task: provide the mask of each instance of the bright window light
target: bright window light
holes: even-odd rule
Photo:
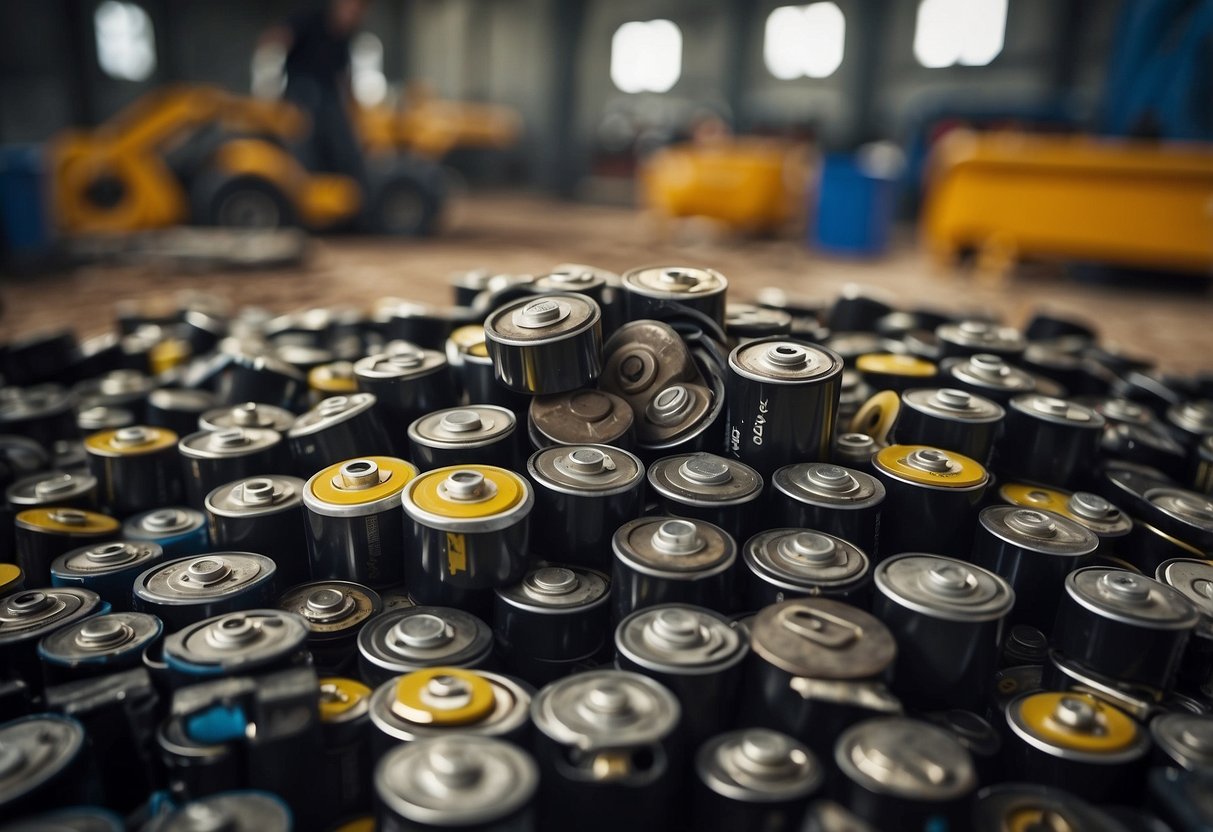
[[[1007,10],[1007,0],[919,0],[913,48],[914,54],[920,64],[929,68],[940,68],[954,65],[981,66],[989,64],[1003,49]]]
[[[112,78],[136,82],[147,80],[156,68],[155,44],[152,22],[145,10],[135,3],[106,0],[96,7],[94,14],[94,27],[98,62],[102,70]]]
[[[369,32],[362,32],[353,39],[350,50],[351,72],[351,84],[353,93],[358,102],[364,106],[373,106],[382,103],[387,94],[387,83],[383,68],[384,49],[380,38]]]
[[[845,18],[840,8],[833,2],[819,2],[804,6],[785,6],[774,9],[767,19],[764,40],[764,59],[768,69],[777,79],[788,80],[802,77],[827,78],[838,69],[843,60],[845,37]]]
[[[682,37],[679,27],[670,20],[658,20],[627,22],[618,28],[612,38],[610,69],[611,80],[620,91],[627,93],[651,92],[664,93],[671,89],[681,75]]]

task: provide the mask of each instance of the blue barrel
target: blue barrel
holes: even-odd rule
[[[858,154],[829,154],[824,159],[816,195],[816,208],[811,228],[811,245],[825,252],[859,256],[875,256],[884,253],[888,247],[895,211],[897,179],[893,171],[877,170]]]
[[[52,233],[47,206],[46,179],[42,151],[39,145],[0,145],[0,241],[0,246],[15,255],[24,258],[36,255],[50,248]]]

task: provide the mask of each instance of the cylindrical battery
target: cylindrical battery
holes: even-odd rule
[[[486,736],[511,741],[524,748],[528,745],[531,690],[509,677],[484,671],[450,667],[432,667],[411,672],[388,680],[377,687],[371,696],[370,715],[372,726],[371,749],[374,759],[400,743],[456,734]]]
[[[598,661],[609,649],[610,632],[609,579],[604,573],[582,567],[547,564],[530,571],[520,583],[496,590],[493,624],[497,642],[506,670],[530,683],[540,686]]]
[[[765,477],[790,461],[827,461],[834,432],[841,385],[842,359],[833,352],[806,342],[779,338],[752,342],[735,348],[729,357],[726,390],[727,425],[726,442],[728,454],[748,464]]]
[[[43,637],[94,614],[107,611],[107,607],[97,594],[88,590],[74,588],[21,589],[0,598],[0,679],[22,681],[34,692],[41,691],[43,678],[37,653],[37,645]]]
[[[420,475],[406,486],[402,498],[407,523],[404,536],[410,555],[405,564],[405,580],[412,598],[418,603],[459,606],[486,615],[490,614],[494,589],[514,584],[525,575],[529,562],[529,518],[534,502],[533,490],[525,478],[503,468],[481,465],[440,468]]]
[[[1082,526],[1095,534],[1098,541],[1097,556],[1111,556],[1122,546],[1133,528],[1133,521],[1122,511],[1102,496],[1089,492],[1067,492],[1036,485],[1021,483],[1005,483],[999,487],[999,498],[1013,506],[1049,511],[1060,515]]]
[[[319,674],[330,676],[355,674],[358,654],[357,645],[358,634],[367,621],[382,612],[381,597],[371,588],[355,583],[343,581],[319,581],[295,586],[282,594],[277,603],[278,608],[301,616],[307,623],[309,630],[307,644]]]
[[[1024,819],[1031,824],[1039,817],[1041,823],[1052,824],[1053,830],[1071,830],[1075,832],[1130,832],[1127,828],[1116,824],[1105,814],[1083,800],[1061,789],[1037,784],[1015,783],[999,783],[984,788],[978,793],[974,808],[972,828],[980,830],[1014,830],[1017,823]]]
[[[168,429],[183,437],[193,433],[198,429],[199,419],[206,413],[214,409],[217,403],[215,396],[207,390],[179,388],[159,388],[149,394],[147,408],[147,424]]]
[[[873,613],[887,626],[899,645],[892,689],[908,707],[925,710],[955,707],[970,710],[982,710],[991,691],[997,666],[1004,622],[1015,601],[1015,593],[1008,582],[992,572],[956,559],[924,554],[902,554],[883,561],[874,569]]]
[[[314,474],[303,488],[303,502],[306,509],[306,527],[311,577],[316,580],[348,580],[379,588],[401,583],[405,576],[405,524],[400,509],[402,492],[418,472],[410,463],[393,457],[371,456],[335,463]]]
[[[204,412],[198,421],[198,429],[215,431],[231,428],[251,428],[272,429],[283,435],[292,427],[296,419],[295,414],[286,409],[267,404],[251,401],[247,401],[233,406],[217,408]]]
[[[724,326],[726,335],[732,345],[742,344],[752,340],[792,334],[793,318],[786,310],[741,303],[730,303],[726,305]]]
[[[483,338],[483,327],[480,331],[481,337],[480,341],[469,346],[460,354],[459,377],[464,396],[469,403],[501,406],[513,412],[525,412],[533,397],[528,394],[512,390],[496,379],[493,363]]]
[[[1190,449],[1194,448],[1205,438],[1213,435],[1213,400],[1187,401],[1172,405],[1166,410],[1165,419],[1171,433],[1184,445]]]
[[[17,479],[4,491],[9,510],[15,513],[26,509],[50,506],[93,510],[97,508],[97,479],[88,471],[46,471]]]
[[[223,403],[234,404],[254,400],[289,409],[301,402],[306,391],[306,381],[303,373],[290,364],[271,355],[235,353],[217,376],[214,387],[217,398]]]
[[[287,440],[296,470],[300,476],[308,477],[325,468],[345,460],[382,453],[391,447],[388,434],[376,411],[377,397],[368,393],[357,393],[347,396],[335,396],[323,400],[314,408],[298,418],[287,434]]]
[[[736,714],[742,677],[742,664],[749,651],[748,640],[724,616],[711,610],[686,604],[665,604],[638,610],[621,621],[615,631],[616,665],[619,669],[640,673],[660,682],[679,699],[682,715],[678,729],[681,740],[687,748],[695,748],[715,733],[731,727]]]
[[[937,374],[938,368],[933,362],[911,355],[887,353],[866,353],[858,357],[854,363],[854,367],[861,375],[864,381],[874,390],[892,390],[899,394],[912,387],[918,387],[931,382]]]
[[[903,444],[919,444],[956,452],[974,459],[984,464],[988,464],[1000,431],[1005,412],[1001,406],[981,396],[953,388],[933,389],[918,388],[904,391],[901,396],[901,406],[892,433],[896,442]]]
[[[58,587],[75,587],[87,589],[97,593],[117,611],[129,611],[131,604],[131,589],[137,577],[149,568],[161,563],[165,558],[164,550],[155,542],[120,540],[106,543],[93,544],[74,549],[59,556],[50,565],[51,585]]]
[[[1179,488],[1161,486],[1148,489],[1144,495],[1146,507],[1142,518],[1159,530],[1174,537],[1207,554],[1213,552],[1213,497]]]
[[[884,832],[911,832],[922,829],[966,829],[969,821],[969,799],[979,783],[971,755],[948,731],[928,723],[903,717],[872,718],[853,726],[840,736],[833,758],[841,776],[837,791],[839,799],[856,814]]]
[[[763,493],[763,479],[754,469],[743,463],[713,454],[702,452],[661,458],[648,467],[647,478],[651,489],[658,499],[662,510],[667,515],[708,521],[723,529],[736,541],[746,540],[760,525],[759,502]]]
[[[625,523],[613,535],[612,606],[613,620],[619,621],[638,609],[669,603],[693,604],[724,613],[734,612],[737,603],[734,570],[737,554],[737,544],[729,535],[717,526],[702,520],[643,517]]]
[[[351,678],[321,676],[319,710],[324,751],[323,755],[324,815],[332,823],[368,813],[372,805],[372,761],[370,749],[370,706],[371,688]]]
[[[1164,766],[1181,768],[1194,771],[1213,772],[1213,718],[1206,715],[1168,713],[1157,716],[1149,722],[1149,729],[1153,742],[1155,762]]]
[[[759,612],[750,629],[753,657],[745,678],[739,724],[745,726],[757,725],[780,730],[805,743],[819,755],[832,753],[837,736],[850,725],[871,716],[901,712],[901,704],[883,685],[892,672],[898,646],[886,626],[877,618],[850,605],[829,599],[801,599],[768,606]]]
[[[431,739],[399,746],[383,757],[375,768],[376,828],[382,832],[433,832],[439,830],[474,832],[524,832],[535,828],[533,802],[540,781],[536,763],[527,752],[508,743],[485,737],[460,735]]]
[[[996,782],[1001,779],[1000,762],[1002,743],[1000,732],[979,713],[955,708],[922,715],[923,720],[946,730],[969,752],[975,765],[980,782]]]
[[[278,569],[278,586],[290,586],[310,579],[311,570],[307,555],[306,523],[303,506],[304,481],[293,476],[260,476],[228,483],[217,488],[207,495],[205,502],[211,543],[215,548],[236,551],[252,551],[272,558]]]
[[[5,750],[6,768],[3,787],[0,791],[0,808],[8,819],[72,804],[88,802],[90,795],[87,758],[87,739],[84,727],[73,717],[44,713],[3,722],[0,726],[0,747]]]
[[[772,476],[769,494],[773,509],[770,525],[811,530],[833,535],[855,545],[869,555],[874,555],[879,549],[880,512],[886,493],[884,485],[871,474],[829,463],[796,463],[777,469]]]
[[[723,328],[725,322],[727,279],[716,270],[682,266],[648,266],[630,270],[621,276],[624,320],[628,322],[650,319],[662,320],[670,313],[685,307],[705,315]]]
[[[1023,335],[1014,328],[983,320],[965,320],[940,325],[936,330],[942,357],[964,357],[982,354],[995,354],[1011,362],[1023,355],[1027,345]]]
[[[383,613],[373,618],[363,627],[358,636],[360,678],[374,687],[396,676],[431,667],[486,668],[491,664],[493,652],[493,632],[484,621],[462,610],[439,607],[417,606]]]
[[[28,584],[35,587],[50,585],[50,564],[61,554],[84,545],[115,539],[120,535],[121,524],[112,517],[95,512],[71,508],[52,507],[31,509],[19,512],[15,520],[14,559],[25,575]]]
[[[995,464],[996,469],[1010,477],[1071,488],[1086,481],[1095,467],[1105,420],[1094,410],[1072,402],[1036,394],[1027,394],[1011,398],[998,442]]]
[[[990,506],[980,511],[978,528],[969,560],[1001,576],[1009,582],[1015,593],[1015,603],[1010,619],[1013,623],[1029,625],[1047,631],[1053,625],[1067,575],[1076,569],[1089,565],[1098,547],[1098,539],[1090,530],[1063,516],[1049,511],[1011,506]]]
[[[1155,578],[1183,594],[1199,611],[1201,619],[1188,643],[1181,661],[1179,680],[1181,687],[1204,687],[1213,682],[1213,562],[1204,559],[1184,558],[1168,560],[1160,564],[1155,574]]]
[[[1149,742],[1149,734],[1124,712],[1087,692],[1038,692],[1022,694],[1007,706],[1006,719],[1009,728],[1004,756],[1006,775],[1013,779],[1052,785],[1091,801],[1131,801],[1141,790],[1140,779]]]
[[[296,828],[296,821],[288,804],[275,792],[248,790],[233,790],[200,797],[186,802],[156,826],[156,832],[196,832],[200,817],[203,823],[217,822],[225,832],[290,832]]]
[[[523,439],[518,432],[516,415],[505,408],[493,405],[473,405],[432,412],[417,419],[408,426],[409,458],[423,471],[455,465],[491,465],[513,469],[520,465]]]
[[[1052,635],[1052,644],[1063,656],[1081,663],[1094,672],[1123,682],[1147,685],[1161,691],[1168,690],[1174,681],[1184,649],[1199,620],[1199,611],[1182,593],[1153,579],[1122,570],[1099,567],[1087,567],[1073,572],[1067,577]]]
[[[152,615],[129,612],[118,612],[93,616],[57,630],[42,638],[37,648],[47,686],[143,667],[142,656],[145,649],[162,636],[163,626],[159,619]]]
[[[837,465],[862,471],[869,474],[874,472],[873,458],[876,453],[886,447],[888,443],[880,442],[868,434],[857,432],[845,432],[835,436],[829,461]]]
[[[24,436],[38,442],[45,448],[50,449],[56,441],[73,437],[76,433],[76,397],[55,383],[25,388],[5,388],[4,395],[0,397],[0,433]]]
[[[156,615],[163,621],[168,632],[173,632],[203,619],[238,610],[270,606],[275,596],[276,568],[273,561],[264,556],[246,552],[217,552],[201,556],[192,556],[165,562],[144,571],[134,582],[132,604],[134,610]]]
[[[692,828],[705,832],[731,832],[735,830],[789,830],[797,828],[809,798],[820,789],[825,778],[825,772],[815,756],[808,748],[784,734],[766,729],[753,728],[718,734],[699,748],[695,758],[696,781],[692,809]]]
[[[528,431],[532,446],[540,448],[556,445],[604,444],[631,450],[635,447],[634,414],[626,400],[601,390],[584,389],[548,396],[540,396],[532,399],[528,409]]]
[[[871,592],[871,572],[869,556],[851,542],[818,531],[801,528],[777,528],[757,533],[746,542],[742,550],[745,567],[744,583],[745,587],[743,609],[758,610],[768,605],[799,597],[825,597],[848,602],[865,609],[869,604]]]
[[[105,430],[87,436],[84,441],[90,467],[98,482],[98,499],[111,514],[121,517],[162,506],[179,504],[183,496],[181,469],[176,449],[178,435],[166,429],[138,425],[114,430]]]
[[[138,420],[143,421],[146,416],[146,403],[148,395],[155,387],[155,382],[145,373],[138,370],[126,369],[117,369],[102,376],[78,382],[72,390],[82,407],[100,406],[121,408],[132,411]]]
[[[565,562],[610,571],[612,557],[611,536],[622,524],[639,516],[643,511],[645,470],[639,458],[624,450],[604,445],[589,445],[575,447],[557,446],[538,451],[527,461],[527,475],[534,486],[535,514],[545,522],[533,524],[531,532],[531,550],[543,557],[560,557]]]
[[[593,832],[627,829],[671,829],[676,821],[677,797],[681,791],[682,755],[675,735],[681,712],[677,698],[661,684],[643,675],[617,670],[596,670],[576,674],[547,685],[534,696],[531,715],[535,730],[535,751],[541,774],[539,829],[576,829]]]
[[[1014,396],[1035,391],[1037,384],[1035,377],[1020,368],[1010,365],[1001,357],[991,354],[981,354],[963,358],[955,358],[944,362],[941,366],[943,376],[948,377],[948,385],[962,389],[989,399],[1005,407]]]
[[[200,553],[210,550],[210,545],[206,515],[195,509],[184,507],[156,508],[133,516],[123,522],[122,537],[127,540],[154,542],[161,546],[169,557],[178,557]]]
[[[876,475],[885,485],[887,496],[882,506],[878,557],[907,552],[924,551],[959,557],[967,556],[973,537],[977,509],[989,481],[989,475],[981,464],[966,456],[925,446],[892,445],[878,452],[873,459]]]
[[[359,388],[355,375],[353,362],[340,360],[328,360],[310,367],[307,371],[308,400],[311,405],[331,396],[352,394],[358,392]],[[332,358],[331,353],[326,353],[323,358]]]
[[[534,298],[526,298],[498,307],[485,321],[486,342],[497,380],[511,390],[536,395],[560,393],[591,385],[602,371],[602,331],[600,307],[591,297],[577,294],[549,294]]]
[[[209,680],[234,676],[247,676],[293,667],[311,665],[311,657],[306,648],[307,626],[299,616],[279,610],[265,609],[246,609],[217,616],[193,623],[167,635],[164,644],[164,655],[171,676],[182,686]]]
[[[1102,457],[1111,458],[1153,466],[1176,478],[1182,478],[1187,468],[1188,451],[1171,437],[1157,422],[1144,425],[1121,423],[1111,423],[1104,428],[1100,441],[1100,453]]]
[[[368,356],[355,363],[354,370],[359,391],[375,394],[382,424],[388,427],[392,451],[401,456],[408,454],[408,436],[399,428],[408,425],[427,413],[458,404],[453,376],[445,355],[437,351],[411,347],[390,353],[380,353]]]
[[[281,473],[291,469],[289,454],[280,433],[272,429],[249,427],[195,432],[181,439],[178,445],[184,471],[186,500],[189,506],[202,508],[209,493],[223,484],[254,476]]]

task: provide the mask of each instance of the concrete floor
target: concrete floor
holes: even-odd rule
[[[685,228],[673,238],[658,239],[651,225],[635,210],[555,202],[536,197],[498,194],[465,196],[453,208],[447,232],[427,241],[332,236],[315,240],[308,263],[300,269],[218,273],[168,273],[152,267],[89,266],[59,275],[0,283],[6,310],[0,325],[0,338],[60,326],[74,326],[83,337],[107,329],[115,303],[123,299],[162,305],[184,290],[212,292],[234,305],[255,304],[279,313],[319,305],[366,305],[380,297],[391,296],[441,304],[449,303],[448,274],[481,266],[497,272],[536,273],[561,262],[581,262],[620,271],[639,265],[659,262],[714,266],[730,278],[730,298],[745,300],[767,285],[807,298],[833,298],[849,282],[881,291],[896,305],[996,311],[1009,323],[1022,324],[1035,309],[1045,308],[1087,319],[1098,327],[1107,342],[1156,357],[1163,368],[1183,372],[1213,369],[1213,297],[1199,280],[1166,292],[1073,282],[1054,267],[1024,268],[1000,285],[958,271],[945,273],[934,268],[907,237],[889,257],[869,262],[820,257],[795,239],[735,241]]]

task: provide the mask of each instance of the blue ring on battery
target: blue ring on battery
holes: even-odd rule
[[[245,737],[249,720],[242,706],[216,705],[186,718],[184,728],[186,736],[193,741],[208,745],[218,745]]]

